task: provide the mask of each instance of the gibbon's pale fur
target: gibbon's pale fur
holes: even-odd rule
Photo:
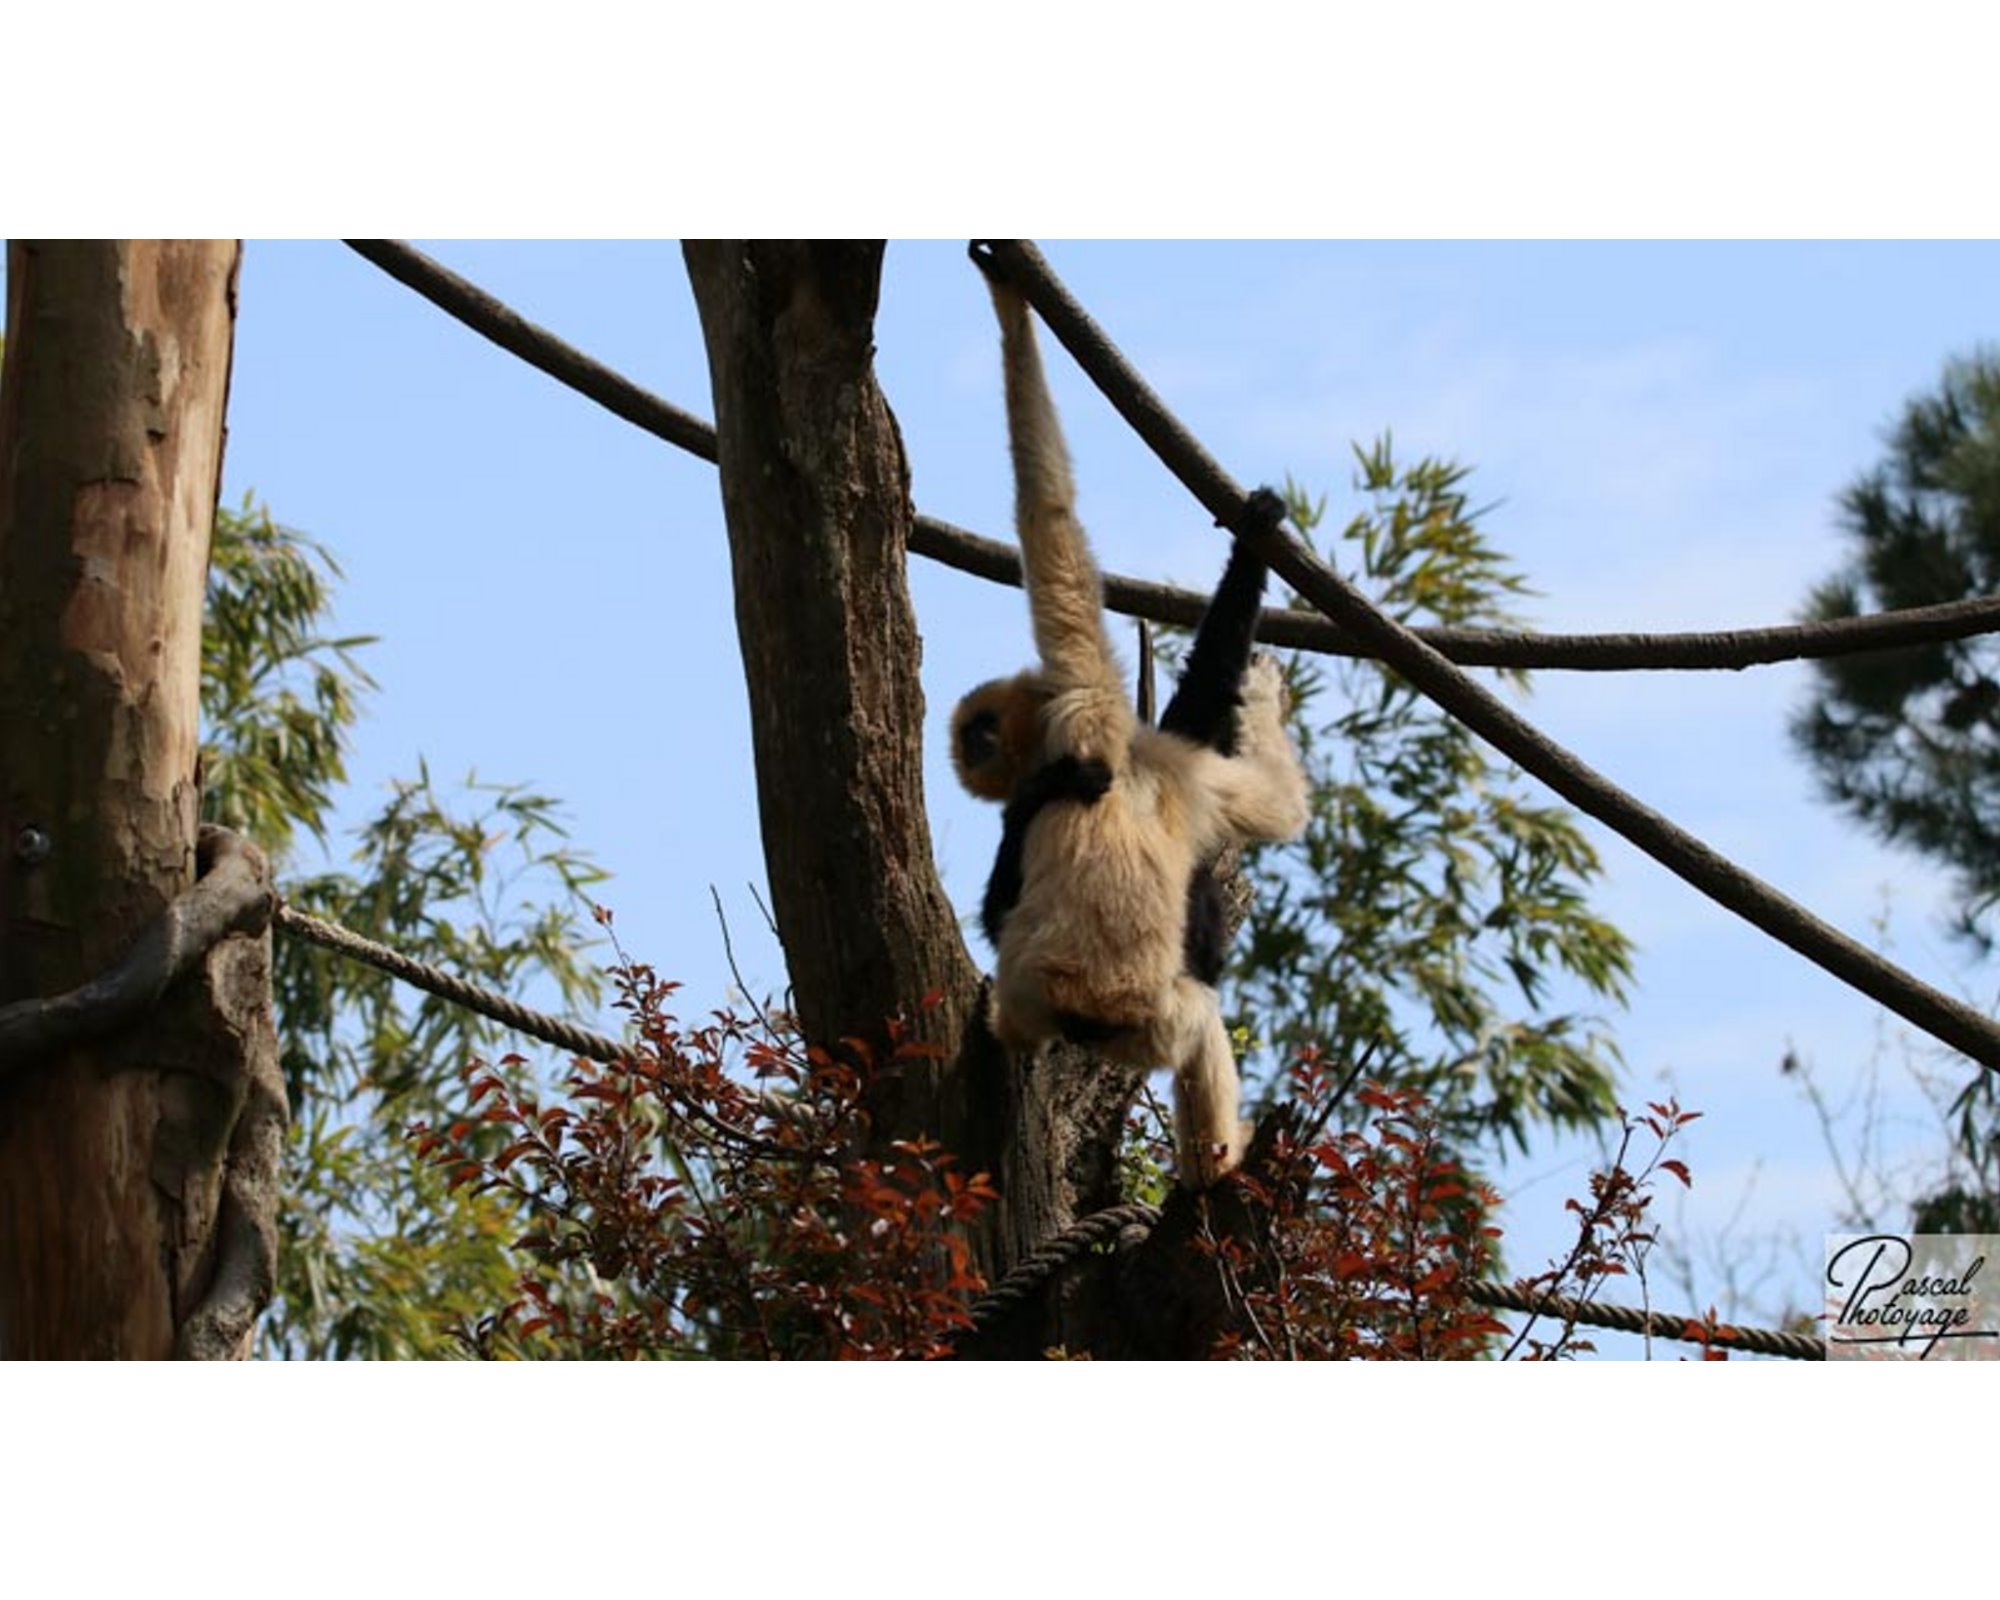
[[[1239,1077],[1215,991],[1185,970],[1184,941],[1191,876],[1227,844],[1295,837],[1308,820],[1306,781],[1283,727],[1283,680],[1275,661],[1259,656],[1245,670],[1232,755],[1141,724],[1129,702],[1102,615],[1100,578],[1076,515],[1070,464],[1041,365],[1029,309],[1019,292],[988,274],[1000,326],[1019,533],[1039,668],[979,686],[961,702],[953,717],[953,756],[961,781],[976,797],[1013,802],[1041,782],[1021,850],[1019,895],[999,931],[990,1023],[1005,1047],[1026,1051],[1058,1036],[1088,1043],[1115,1059],[1174,1071],[1178,1165],[1183,1184],[1205,1187],[1240,1163],[1249,1132],[1239,1117]]]

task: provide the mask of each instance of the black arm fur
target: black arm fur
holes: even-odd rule
[[[1232,553],[1192,643],[1177,690],[1160,718],[1161,729],[1209,746],[1226,756],[1236,753],[1236,715],[1241,684],[1251,656],[1267,575],[1266,564],[1240,539],[1232,546]],[[1183,960],[1188,974],[1211,986],[1218,984],[1227,961],[1228,905],[1222,884],[1210,863],[1197,867],[1188,884]],[[1259,489],[1252,502],[1269,497],[1270,505],[1254,504],[1257,513],[1282,515],[1282,505],[1269,489]]]
[[[1238,540],[1198,628],[1174,694],[1160,718],[1160,728],[1229,755],[1236,753],[1236,712],[1242,679],[1251,657],[1268,571],[1264,561]]]

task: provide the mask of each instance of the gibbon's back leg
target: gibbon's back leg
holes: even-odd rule
[[[1168,1059],[1173,1063],[1176,1157],[1181,1183],[1192,1188],[1206,1187],[1239,1166],[1249,1141],[1252,1125],[1239,1117],[1240,1078],[1215,991],[1200,980],[1185,975],[1177,980],[1165,1031],[1170,1033]]]
[[[1308,782],[1285,726],[1285,685],[1282,671],[1275,659],[1261,655],[1253,659],[1245,676],[1238,721],[1238,749],[1232,757],[1215,759],[1202,780],[1219,805],[1227,830],[1238,839],[1276,842],[1294,838],[1305,828],[1310,816]]]

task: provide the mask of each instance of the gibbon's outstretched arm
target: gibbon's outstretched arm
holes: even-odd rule
[[[1075,513],[1075,490],[1068,455],[1040,359],[1030,308],[1017,290],[996,276],[976,246],[970,254],[987,278],[1001,328],[1004,383],[1015,484],[1016,520],[1042,687],[1050,697],[1042,715],[1046,754],[1107,762],[1116,774],[1126,761],[1137,717],[1125,698],[1122,676],[1102,615],[1102,581]]]

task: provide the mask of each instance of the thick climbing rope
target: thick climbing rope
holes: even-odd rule
[[[496,1022],[516,1032],[593,1061],[612,1064],[632,1056],[632,1047],[532,1008],[369,939],[339,925],[281,904],[274,915],[277,929],[342,956],[369,965],[404,982]]]
[[[1472,1286],[1467,1295],[1477,1303],[1493,1309],[1522,1312],[1629,1333],[1690,1342],[1707,1342],[1722,1348],[1791,1359],[1824,1360],[1824,1346],[1818,1336],[1722,1324],[1697,1337],[1689,1328],[1704,1328],[1703,1319],[1581,1300],[1542,1291],[1528,1291],[1504,1285],[1482,1283]]]
[[[1031,1294],[1054,1272],[1094,1246],[1108,1241],[1129,1226],[1150,1231],[1162,1214],[1157,1206],[1136,1202],[1093,1213],[1064,1230],[1021,1261],[1014,1269],[975,1303],[971,1313],[975,1329],[984,1329]]]
[[[200,830],[198,856],[201,869],[196,881],[141,930],[118,962],[105,972],[65,993],[0,1005],[0,1077],[34,1059],[116,1031],[156,1003],[170,986],[204,959],[211,948],[230,933],[256,931],[270,912],[272,897],[262,853],[227,831],[209,824]]]
[[[138,932],[116,963],[68,992],[0,1005],[0,1080],[56,1053],[109,1037],[135,1023],[234,934],[262,938],[275,906],[267,859],[256,846],[217,825],[203,824],[197,834],[196,878]],[[278,1247],[276,1221],[283,1142],[288,1113],[274,1034],[253,1027],[238,1033],[228,1059],[238,1078],[232,1084],[210,1241],[208,1282],[182,1314],[173,1340],[176,1357],[229,1360],[245,1353],[251,1329],[272,1296]],[[268,970],[260,958],[252,968],[236,967],[222,984],[251,975],[268,989]],[[176,1126],[171,1113],[161,1127]]]
[[[1704,1320],[1486,1283],[1476,1283],[1467,1288],[1467,1299],[1492,1309],[1544,1315],[1573,1323],[1685,1342],[1707,1342],[1717,1347],[1790,1359],[1823,1360],[1822,1342],[1812,1335],[1721,1325],[1698,1336],[1688,1330],[1705,1327]],[[1159,1207],[1134,1202],[1093,1213],[1063,1230],[1028,1256],[974,1304],[971,1314],[975,1329],[983,1330],[1021,1303],[1061,1267],[1131,1227],[1149,1232],[1162,1215]]]

